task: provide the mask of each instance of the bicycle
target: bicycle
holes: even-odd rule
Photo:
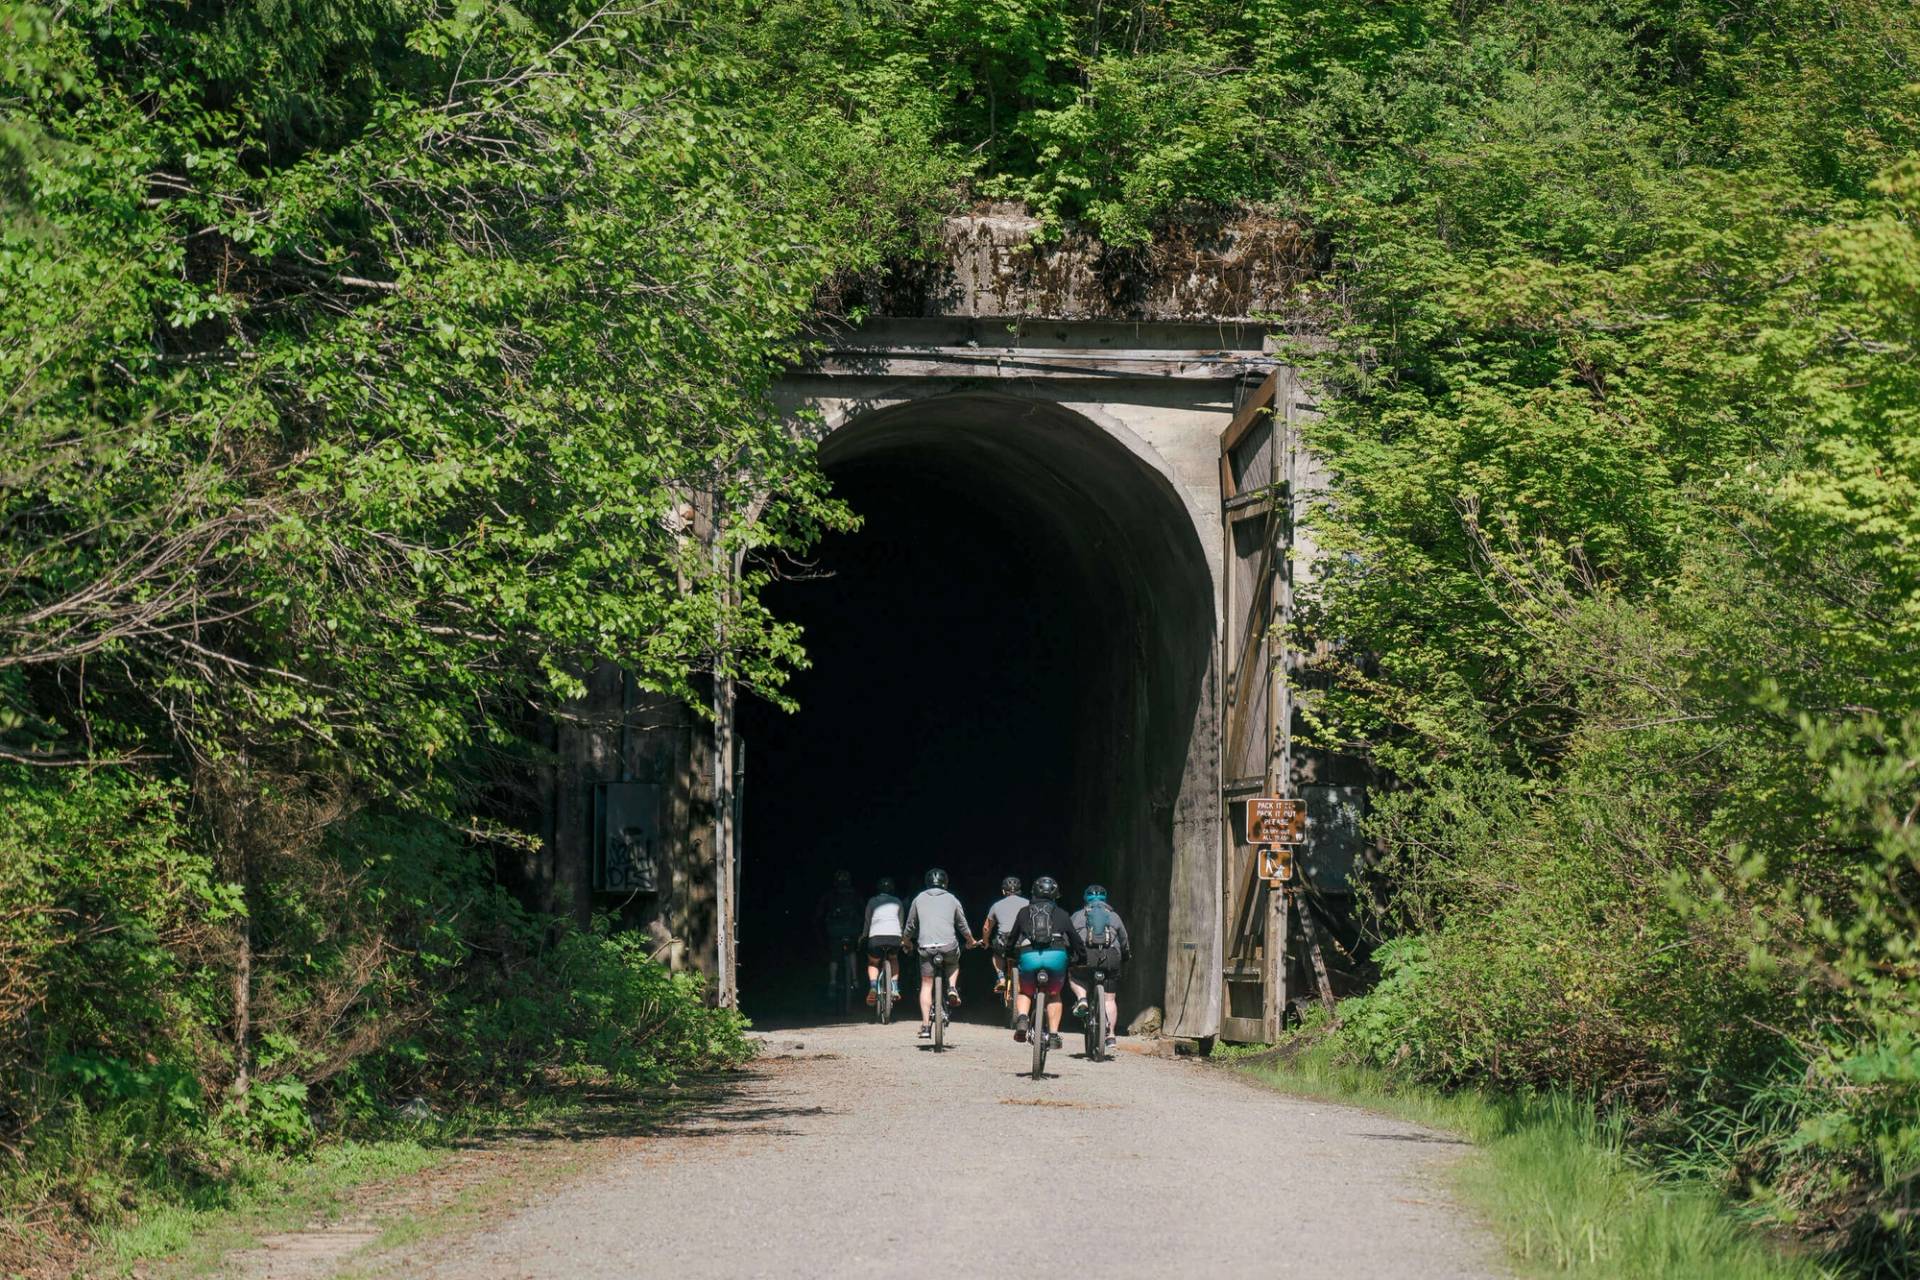
[[[1088,1014],[1082,1019],[1085,1039],[1085,1057],[1090,1061],[1096,1062],[1109,1060],[1106,1049],[1107,1026],[1104,997],[1107,974],[1103,968],[1093,968],[1090,973]]]
[[[1031,1078],[1037,1081],[1045,1078],[1045,1062],[1050,1034],[1048,1030],[1047,1009],[1049,972],[1043,968],[1034,973],[1034,992],[1032,1003],[1029,1039],[1032,1049]]]
[[[937,1053],[945,1051],[945,1030],[948,1022],[947,1005],[948,977],[943,966],[937,968],[934,987],[933,1050]]]
[[[1009,1030],[1017,1025],[1018,1017],[1017,1001],[1018,993],[1018,982],[1017,963],[1011,952],[1000,952],[1005,967],[1002,991]]]
[[[853,992],[856,984],[858,968],[854,949],[855,939],[843,939],[839,941],[840,952],[836,960],[835,973],[836,996],[833,1009],[842,1018],[851,1016],[853,1009]]]
[[[879,972],[875,1004],[877,1020],[881,1026],[890,1025],[895,999],[895,978],[889,967],[890,963],[896,963],[897,951],[891,954],[879,954],[874,957],[878,964]]]

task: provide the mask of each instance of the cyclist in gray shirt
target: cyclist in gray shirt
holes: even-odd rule
[[[906,919],[904,945],[918,951],[921,967],[921,1007],[923,1019],[919,1032],[920,1038],[931,1038],[934,981],[937,971],[948,975],[948,1003],[954,1007],[960,1004],[957,982],[959,954],[962,938],[967,946],[978,946],[958,899],[947,891],[948,878],[946,871],[936,868],[926,872],[926,888],[913,900]]]
[[[981,941],[992,944],[992,959],[997,977],[995,991],[1000,992],[1011,980],[1012,961],[1008,958],[1008,939],[1019,910],[1027,905],[1029,900],[1021,895],[1022,884],[1018,877],[1008,876],[1000,885],[1003,896],[990,907],[981,929]]]

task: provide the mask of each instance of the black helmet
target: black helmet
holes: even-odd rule
[[[1084,891],[1083,902],[1089,905],[1097,901],[1104,903],[1107,899],[1107,891],[1105,887],[1096,883],[1088,885]]]
[[[1059,886],[1056,880],[1050,876],[1041,876],[1036,879],[1033,886],[1033,896],[1038,899],[1053,901],[1058,899],[1059,893]]]
[[[882,877],[877,881],[876,890],[878,894],[887,895],[893,895],[896,891],[896,881],[891,877]]]
[[[1018,877],[1009,876],[1002,880],[1000,888],[1003,895],[1016,895],[1020,893],[1022,882]]]
[[[943,869],[934,868],[927,871],[925,877],[925,884],[927,888],[934,888],[945,889],[948,884],[948,875]]]
[[[850,871],[843,869],[834,871],[833,879],[835,886],[842,889],[851,888],[853,881]]]

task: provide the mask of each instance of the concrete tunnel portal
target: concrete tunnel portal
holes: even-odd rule
[[[890,874],[909,898],[929,866],[945,867],[976,928],[1003,876],[1056,875],[1071,907],[1088,881],[1105,883],[1132,930],[1136,957],[1122,984],[1123,1020],[1147,1004],[1166,1004],[1170,890],[1181,842],[1217,841],[1217,831],[1192,819],[1195,797],[1210,807],[1216,794],[1206,705],[1215,635],[1212,580],[1192,514],[1149,450],[1124,432],[1055,404],[1002,395],[950,393],[857,415],[824,438],[819,456],[837,491],[864,520],[859,531],[829,537],[812,560],[769,588],[770,607],[804,626],[811,663],[789,686],[801,709],[790,715],[757,698],[741,704],[744,761],[738,982],[745,1011],[764,1022],[818,1015],[825,985],[824,958],[814,930],[814,905],[839,866],[850,870],[862,895]],[[994,1015],[985,954],[972,954],[962,975],[972,1017]],[[1208,849],[1185,865],[1215,865]]]

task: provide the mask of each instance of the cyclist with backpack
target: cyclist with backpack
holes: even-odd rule
[[[1116,1046],[1117,1006],[1115,985],[1126,962],[1131,959],[1131,943],[1121,916],[1107,903],[1107,892],[1103,885],[1089,884],[1083,894],[1083,907],[1070,917],[1073,933],[1084,943],[1083,957],[1070,972],[1069,981],[1076,998],[1075,1016],[1083,1020],[1088,1016],[1087,983],[1092,981],[1092,968],[1103,969],[1106,975],[1104,996],[1106,1036],[1105,1046],[1109,1052]]]
[[[898,958],[904,930],[905,907],[895,893],[895,882],[890,876],[877,880],[875,895],[865,905],[864,949],[868,957],[867,970],[870,982],[866,1001],[869,1006],[877,1004],[882,967],[892,996],[896,1000],[899,994],[898,975]]]
[[[992,958],[996,976],[995,992],[999,993],[1014,981],[1013,964],[1007,944],[1011,928],[1019,910],[1028,904],[1028,899],[1021,895],[1022,884],[1018,877],[1007,876],[1000,886],[1003,896],[990,907],[981,929],[981,940],[992,945]]]
[[[1048,1047],[1059,1048],[1062,1042],[1058,1033],[1063,1010],[1062,1001],[1051,998],[1047,1010],[1047,1028],[1031,1028],[1030,1019],[1033,998],[1038,986],[1037,972],[1047,971],[1046,993],[1051,997],[1058,997],[1070,963],[1085,961],[1085,944],[1074,929],[1069,915],[1058,905],[1059,883],[1048,875],[1035,879],[1032,899],[1016,916],[1008,938],[1010,952],[1014,953],[1020,988],[1016,1006],[1015,1041],[1025,1044],[1030,1033],[1049,1035]]]
[[[932,1006],[936,972],[948,977],[947,1004],[957,1007],[961,1003],[957,985],[959,955],[962,939],[969,948],[977,944],[958,899],[947,890],[948,878],[946,871],[935,867],[925,874],[926,888],[912,901],[904,927],[903,944],[916,950],[920,960],[922,1021],[918,1038],[931,1039],[933,1016],[946,1017],[945,1010],[935,1011]]]
[[[838,1007],[838,984],[852,985],[853,979],[853,946],[861,934],[863,921],[862,901],[853,887],[851,872],[843,869],[834,872],[833,887],[818,900],[815,913],[815,926],[827,949],[827,999],[830,1007]],[[843,956],[846,967],[842,973]]]

